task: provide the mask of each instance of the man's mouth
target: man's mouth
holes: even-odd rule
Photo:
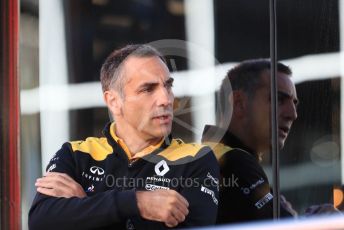
[[[172,115],[170,114],[163,114],[159,115],[155,116],[154,115],[153,120],[155,120],[159,121],[160,124],[163,124],[170,123],[172,119]]]
[[[285,137],[287,137],[288,134],[290,129],[288,128],[290,127],[284,126],[280,126],[279,129],[279,134]]]

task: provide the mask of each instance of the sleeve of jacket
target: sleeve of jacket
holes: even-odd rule
[[[188,177],[183,179],[184,188],[180,193],[189,201],[189,213],[183,224],[184,227],[191,226],[197,226],[214,225],[216,222],[219,194],[219,177],[220,173],[218,164],[214,154],[209,147],[203,147],[197,155],[198,155],[194,161],[190,162],[188,168],[189,172]]]
[[[243,150],[235,149],[224,154],[219,160],[222,182],[220,192],[220,201],[218,217],[218,223],[238,222],[251,220],[272,218],[272,197],[268,180],[262,168],[256,158]]]
[[[120,191],[111,190],[99,193],[89,197],[81,198],[74,197],[70,198],[57,198],[37,193],[29,212],[29,228],[33,230],[36,229],[88,229],[97,228],[118,222],[129,217],[138,215],[138,211],[135,192],[134,190],[126,191]],[[47,171],[51,171],[65,173],[75,179],[75,163],[71,152],[69,143],[65,143],[62,147],[53,157],[47,167]]]

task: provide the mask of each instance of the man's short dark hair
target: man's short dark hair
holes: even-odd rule
[[[102,87],[103,92],[108,90],[112,87],[117,90],[122,94],[123,92],[123,78],[121,73],[121,69],[122,65],[126,59],[130,56],[139,57],[152,57],[156,56],[166,63],[164,58],[161,53],[151,46],[146,44],[134,44],[132,45],[127,45],[121,49],[115,50],[107,57],[101,68],[100,75],[100,79]]]
[[[240,63],[228,71],[226,76],[221,85],[218,96],[219,96],[220,108],[221,114],[223,112],[229,102],[228,101],[228,96],[232,91],[237,90],[241,90],[245,92],[249,97],[253,97],[256,91],[262,84],[262,73],[267,70],[271,70],[271,61],[268,59],[253,59],[251,60],[247,60]],[[289,75],[293,74],[292,73],[291,69],[287,66],[279,62],[277,64],[277,71]]]

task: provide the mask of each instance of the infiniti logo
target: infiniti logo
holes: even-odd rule
[[[99,176],[104,174],[104,169],[101,168],[97,166],[93,166],[90,168],[90,172],[93,174],[95,174],[99,175]]]

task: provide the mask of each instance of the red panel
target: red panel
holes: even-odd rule
[[[1,91],[1,120],[2,124],[1,137],[1,175],[1,229],[19,230],[21,225],[20,198],[20,171],[19,148],[19,95],[18,72],[18,50],[19,42],[18,37],[19,23],[19,0],[1,1],[1,19],[2,23],[1,28],[1,76],[2,80]]]

